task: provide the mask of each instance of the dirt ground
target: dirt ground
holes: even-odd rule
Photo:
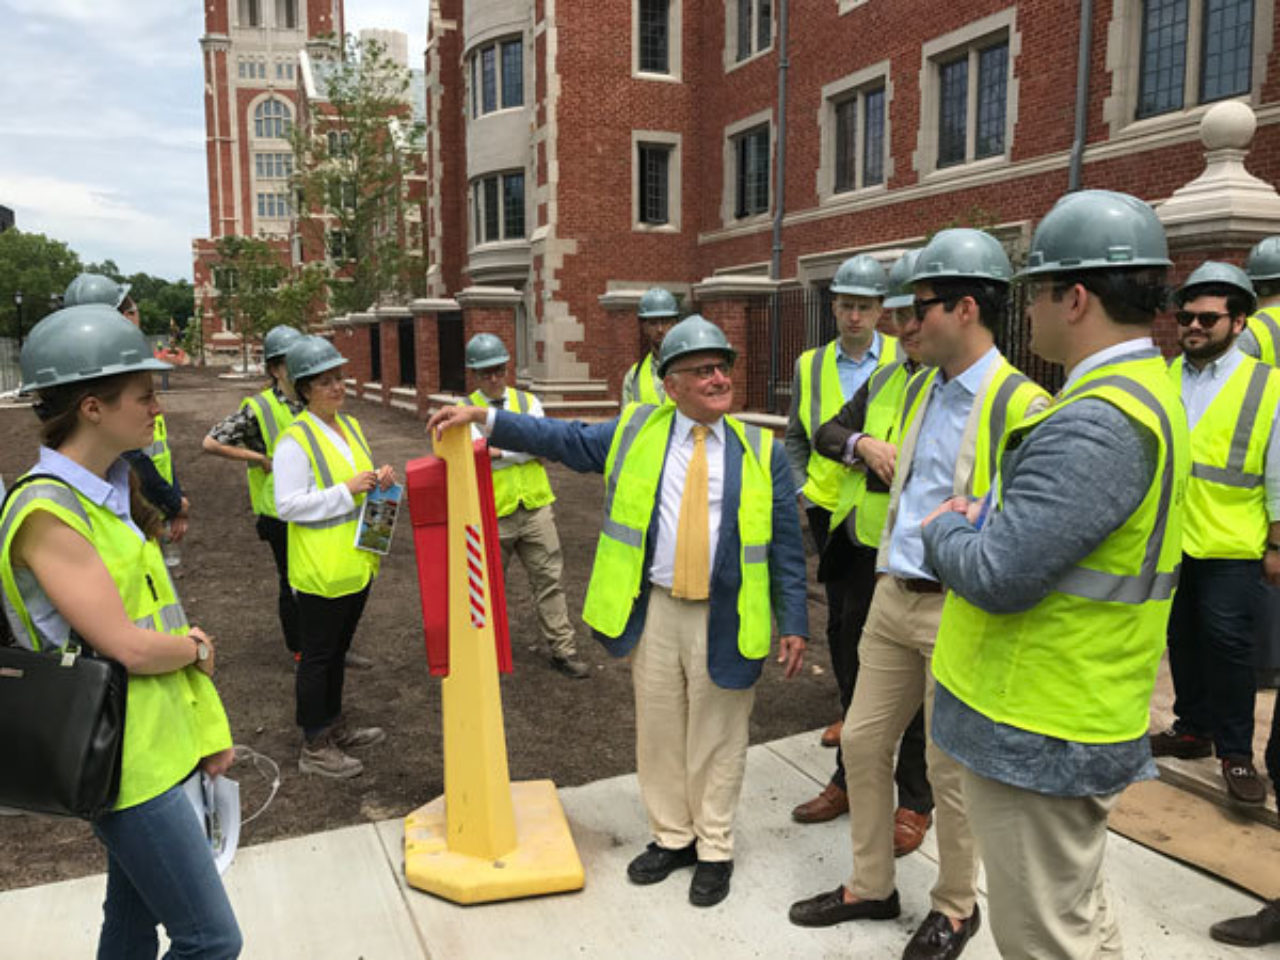
[[[439,681],[429,676],[422,639],[420,605],[407,514],[401,521],[361,623],[353,648],[377,661],[374,670],[348,672],[344,706],[353,720],[385,726],[389,740],[364,752],[365,774],[345,783],[300,776],[295,765],[301,737],[294,723],[293,664],[284,647],[275,612],[275,573],[268,547],[256,538],[242,466],[202,454],[199,443],[209,427],[261,386],[255,382],[220,380],[210,371],[184,370],[173,373],[170,391],[162,395],[179,479],[193,506],[190,532],[181,547],[178,587],[191,620],[216,637],[219,657],[216,681],[229,714],[234,740],[276,760],[283,783],[268,810],[244,828],[242,843],[250,844],[402,815],[443,793]],[[565,591],[579,634],[579,648],[594,670],[589,680],[573,682],[552,669],[541,644],[525,575],[516,570],[507,585],[515,673],[502,678],[503,704],[512,779],[550,778],[563,788],[634,771],[634,720],[628,663],[608,656],[578,619],[600,523],[601,480],[549,465],[565,562]],[[102,872],[106,857],[85,823],[27,816],[0,816],[0,890]],[[824,637],[825,611],[811,600],[811,640],[803,674],[784,683],[779,665],[770,660],[758,688],[751,729],[753,744],[827,724],[839,710]],[[351,400],[347,409],[359,418],[379,463],[403,464],[427,451],[423,426],[412,414]],[[36,419],[28,408],[0,408],[0,474],[11,480],[31,465],[37,445]],[[247,762],[238,762],[230,774],[240,781],[246,817],[267,798],[268,784]]]

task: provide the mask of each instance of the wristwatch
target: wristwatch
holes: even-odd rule
[[[191,636],[196,646],[196,656],[193,665],[197,663],[204,662],[208,660],[210,656],[210,649],[207,643],[197,637]]]

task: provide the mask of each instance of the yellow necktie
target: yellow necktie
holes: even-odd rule
[[[691,600],[706,600],[709,595],[709,491],[706,440],[709,430],[707,426],[696,425],[692,428],[694,449],[688,465],[682,494],[676,540],[672,594],[676,597]]]

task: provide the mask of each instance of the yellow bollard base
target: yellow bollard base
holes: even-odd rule
[[[499,859],[489,860],[453,852],[446,847],[448,834],[444,796],[440,797],[409,814],[405,819],[405,873],[409,885],[460,904],[481,903],[578,890],[584,886],[584,871],[552,780],[515,782],[510,784],[518,846]]]

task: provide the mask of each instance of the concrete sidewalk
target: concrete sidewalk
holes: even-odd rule
[[[499,960],[503,958],[724,958],[847,958],[896,960],[926,911],[937,859],[931,833],[922,850],[898,862],[898,881],[905,913],[895,922],[847,924],[818,931],[793,927],[785,917],[791,901],[833,888],[847,877],[851,861],[847,821],[804,827],[792,823],[788,812],[825,782],[833,755],[817,746],[817,731],[751,748],[737,827],[736,872],[728,901],[704,911],[687,904],[688,870],[653,888],[629,885],[624,866],[649,840],[635,776],[623,776],[560,792],[587,875],[587,888],[576,894],[462,908],[404,886],[401,820],[391,820],[242,849],[225,879],[246,939],[245,958],[276,960]],[[1212,921],[1257,911],[1260,902],[1210,877],[1112,834],[1106,866],[1130,958],[1209,960],[1260,955],[1214,943],[1206,934]],[[94,955],[105,880],[100,876],[0,894],[0,956],[17,960],[63,960]],[[995,960],[998,956],[986,925],[964,954],[972,960]]]

